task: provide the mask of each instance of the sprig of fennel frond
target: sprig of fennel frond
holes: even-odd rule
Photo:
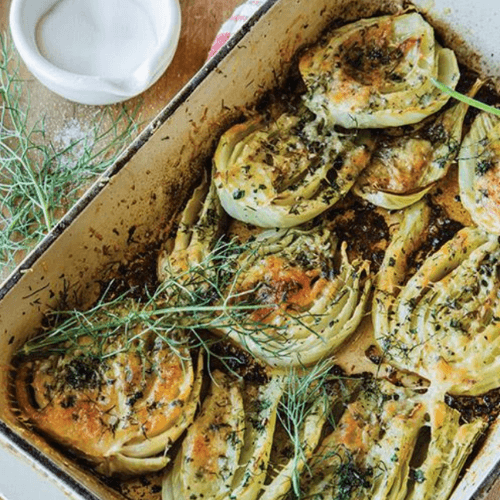
[[[7,275],[24,256],[32,248],[49,232],[89,185],[112,164],[137,131],[136,119],[140,106],[128,111],[127,106],[96,108],[95,118],[85,132],[85,138],[72,140],[69,144],[56,145],[50,137],[43,117],[34,116],[27,82],[21,78],[21,63],[10,36],[0,33],[0,159],[0,277]]]
[[[54,353],[63,353],[72,348],[82,353],[87,349],[94,357],[99,350],[96,346],[103,346],[101,358],[117,354],[107,346],[114,336],[121,336],[120,350],[130,348],[138,336],[154,334],[175,349],[179,348],[179,338],[191,348],[204,349],[208,356],[219,357],[213,350],[214,345],[227,339],[208,335],[206,330],[231,328],[242,336],[266,344],[265,331],[274,338],[284,334],[285,326],[270,326],[264,317],[256,321],[249,312],[262,309],[263,305],[245,299],[240,293],[227,293],[239,276],[236,262],[245,245],[233,241],[227,242],[220,241],[202,262],[193,266],[180,275],[166,280],[142,302],[133,300],[129,292],[114,298],[105,292],[97,303],[87,311],[74,310],[54,311],[46,317],[47,328],[25,343],[20,350],[20,355],[44,355]],[[290,315],[290,322],[301,322],[303,317]],[[280,305],[266,304],[265,309],[271,312]],[[287,343],[283,343],[283,353],[292,346]],[[282,352],[278,349],[272,354],[279,356]],[[248,297],[255,296],[250,289]]]

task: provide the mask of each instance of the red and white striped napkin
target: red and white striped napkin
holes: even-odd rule
[[[266,0],[247,0],[247,1],[235,9],[235,10],[229,19],[223,24],[216,37],[213,43],[208,56],[209,59],[215,55],[225,43],[229,40],[231,36],[239,30],[243,25],[257,10],[260,6],[264,4]]]

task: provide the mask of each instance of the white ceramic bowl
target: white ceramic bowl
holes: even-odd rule
[[[92,4],[93,13],[100,14],[102,5],[102,15],[112,16],[106,22],[118,19],[128,22],[129,26],[136,26],[135,21],[124,18],[128,9],[123,9],[124,3],[120,4],[115,0],[112,11],[111,0],[101,0],[102,4],[97,4],[95,0],[12,0],[10,12],[10,27],[15,45],[26,65],[33,75],[52,91],[72,101],[92,105],[110,104],[128,99],[142,92],[153,84],[163,73],[170,63],[174,55],[180,35],[181,17],[180,8],[178,0],[142,0],[138,2],[131,0],[118,0],[118,2],[130,2],[129,12],[139,9],[147,18],[152,31],[147,34],[153,42],[143,53],[130,51],[119,46],[121,58],[108,58],[110,63],[120,64],[124,55],[131,54],[139,62],[128,70],[126,65],[122,65],[122,72],[112,73],[105,65],[105,58],[97,67],[98,71],[88,71],[65,67],[58,63],[57,57],[44,57],[40,42],[40,24],[58,8],[65,2],[66,12],[79,6],[80,12]],[[87,46],[80,40],[80,44],[60,43],[56,50],[63,56],[62,60],[71,61],[76,51]],[[68,23],[60,28],[66,37],[72,36]],[[91,38],[95,55],[99,42],[99,37],[95,36]],[[69,19],[77,28],[82,25],[81,20]],[[53,47],[58,35],[53,36],[54,31],[50,31]],[[121,9],[116,9],[116,5],[121,5]],[[111,47],[107,46],[108,54]],[[52,21],[57,18],[53,15]]]

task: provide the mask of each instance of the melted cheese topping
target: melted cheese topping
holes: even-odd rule
[[[250,272],[245,274],[238,290],[246,295],[252,293],[252,303],[267,305],[278,305],[276,311],[271,308],[265,308],[257,310],[250,315],[257,321],[264,322],[271,322],[281,312],[299,312],[308,310],[320,294],[327,283],[326,279],[320,277],[320,271],[316,269],[305,270],[279,257],[273,255],[266,259],[261,259]]]

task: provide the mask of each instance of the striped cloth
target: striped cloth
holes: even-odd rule
[[[247,0],[247,1],[235,9],[235,10],[229,19],[223,24],[216,37],[211,47],[208,58],[212,58],[230,38],[234,33],[238,31],[241,27],[257,10],[260,6],[264,4],[266,0]]]

